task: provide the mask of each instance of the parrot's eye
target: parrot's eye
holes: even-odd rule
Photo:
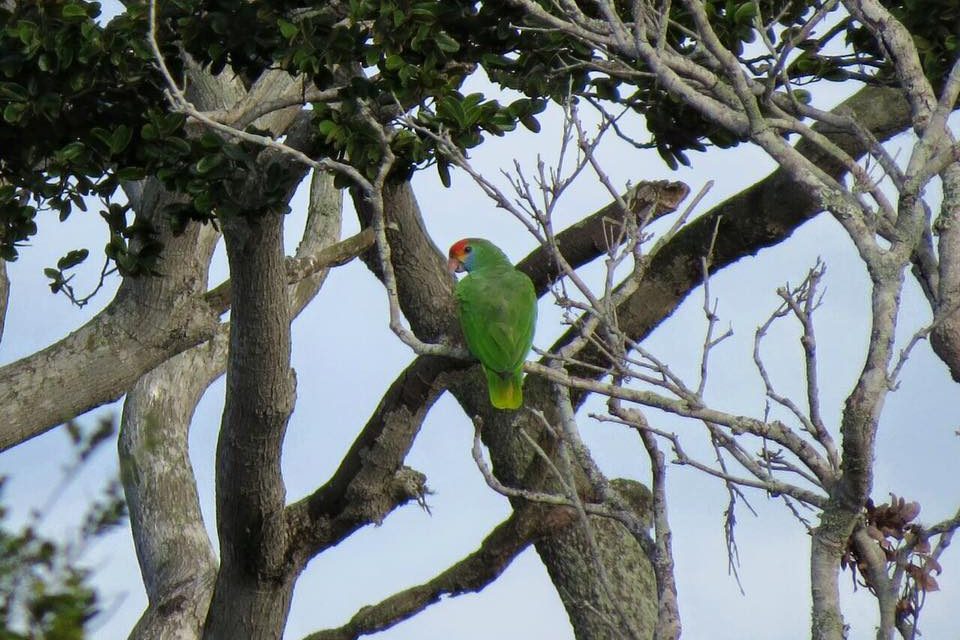
[[[468,245],[464,247],[464,252],[468,254],[472,252],[472,246]]]

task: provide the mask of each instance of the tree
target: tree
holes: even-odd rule
[[[97,196],[110,234],[101,279],[113,268],[124,278],[114,299],[86,325],[49,348],[0,369],[0,443],[12,447],[90,408],[125,395],[120,438],[120,468],[149,605],[134,632],[135,637],[279,637],[295,584],[309,560],[407,503],[427,501],[426,477],[404,463],[423,420],[440,394],[448,390],[476,423],[475,459],[489,486],[511,498],[514,512],[470,555],[428,582],[360,611],[347,625],[312,637],[350,638],[391,626],[447,594],[482,589],[531,543],[547,568],[579,638],[678,637],[681,627],[666,491],[666,454],[726,483],[733,503],[750,488],[781,498],[794,513],[810,507],[812,637],[842,638],[839,575],[847,565],[877,598],[878,637],[913,636],[924,596],[937,587],[938,560],[960,520],[954,515],[926,528],[914,522],[919,507],[901,498],[878,506],[872,499],[876,439],[884,402],[913,346],[929,333],[934,350],[958,379],[953,218],[957,208],[958,147],[949,125],[960,87],[952,5],[939,12],[868,0],[840,3],[750,2],[608,3],[334,2],[321,5],[184,1],[130,6],[104,28],[96,25],[96,6],[80,2],[11,3],[4,10],[3,142],[14,151],[0,165],[4,260],[36,232],[38,209],[53,209],[65,218]],[[871,328],[862,369],[836,425],[821,410],[814,317],[824,270],[815,266],[801,285],[778,291],[783,303],[757,333],[754,359],[768,399],[783,414],[743,415],[713,407],[705,393],[711,353],[723,338],[708,290],[709,278],[743,256],[779,242],[822,210],[835,216],[870,276]],[[529,230],[539,247],[520,263],[542,295],[552,292],[571,327],[527,372],[525,411],[515,414],[490,409],[476,368],[459,345],[449,278],[413,194],[411,175],[433,165],[445,185],[458,169]],[[302,500],[287,504],[280,456],[298,385],[291,368],[291,319],[318,295],[329,268],[359,255],[383,284],[389,304],[389,326],[417,355],[385,393],[332,477]],[[600,143],[612,135],[657,152],[671,167],[690,163],[689,152],[749,143],[764,150],[780,169],[705,214],[679,210],[688,190],[682,183],[613,184],[599,159]],[[512,194],[472,166],[468,154],[488,135],[503,136],[520,124],[535,130],[548,100],[565,110],[562,151],[556,170],[515,168]],[[204,390],[225,371],[227,388],[216,456],[219,563],[205,532],[187,449],[191,416]],[[651,461],[650,489],[626,479],[608,480],[580,437],[576,410],[590,393],[609,398],[602,419],[637,430]],[[702,284],[706,330],[700,373],[692,383],[643,346],[643,339]],[[761,344],[768,328],[788,315],[799,322],[803,349],[804,402],[782,395],[763,363]],[[563,230],[554,228],[558,201],[574,178],[590,172],[608,187],[610,202]],[[908,268],[925,293],[933,318],[899,358],[893,346]],[[309,219],[295,258],[284,256],[284,216],[295,187],[311,173]],[[703,425],[718,460],[710,464],[686,453],[683,438],[657,424],[656,410]],[[89,255],[77,248],[47,271],[52,289],[83,305],[68,273]],[[460,89],[481,67],[493,82],[525,94],[507,105]],[[865,86],[834,110],[816,108],[816,87],[828,81],[862,82]],[[209,291],[206,285],[213,248],[223,238],[231,278]],[[340,190],[348,189],[363,230],[341,241]],[[909,128],[917,137],[900,165],[883,142]],[[640,113],[650,141],[634,141],[627,126]],[[580,272],[601,256],[605,265],[597,286]],[[600,115],[599,130],[591,133],[580,114],[587,104]],[[673,215],[672,226],[651,236],[651,222]],[[935,179],[944,187],[939,203],[929,195]]]

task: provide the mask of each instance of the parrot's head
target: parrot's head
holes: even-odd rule
[[[449,250],[447,267],[450,273],[463,272],[471,272],[477,269],[503,265],[510,266],[510,262],[505,254],[490,241],[480,238],[465,238],[454,243]]]
[[[474,250],[474,239],[470,238],[466,238],[458,241],[452,245],[448,253],[448,261],[447,265],[449,273],[454,273],[466,271],[468,272],[474,267],[476,258]]]

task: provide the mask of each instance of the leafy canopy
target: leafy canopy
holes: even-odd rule
[[[610,64],[604,53],[554,30],[519,28],[529,22],[513,5],[469,0],[344,0],[319,4],[281,0],[251,3],[243,0],[169,0],[160,3],[160,46],[176,77],[182,77],[181,48],[216,74],[229,68],[249,84],[266,70],[278,68],[307,77],[318,91],[335,92],[334,100],[313,104],[314,136],[308,154],[345,159],[368,176],[375,174],[384,153],[370,120],[393,126],[394,178],[401,179],[418,169],[435,165],[443,182],[449,186],[450,168],[431,137],[406,126],[400,115],[408,112],[419,126],[446,135],[465,152],[482,143],[486,135],[503,136],[520,124],[538,131],[536,116],[549,100],[562,101],[572,96],[642,114],[650,137],[636,145],[655,148],[671,167],[690,163],[687,151],[736,145],[741,141],[674,99],[646,73],[642,62]],[[164,87],[147,44],[147,5],[130,3],[125,13],[101,26],[99,3],[82,0],[15,0],[11,9],[0,9],[0,146],[0,259],[15,260],[20,246],[35,234],[38,211],[51,210],[65,220],[75,209],[86,210],[89,196],[99,200],[108,232],[105,256],[122,275],[156,274],[160,250],[155,227],[134,218],[117,190],[123,182],[152,176],[184,197],[167,211],[175,231],[191,220],[208,222],[219,216],[250,215],[284,205],[285,195],[297,176],[260,160],[261,149],[187,127],[183,115],[167,112]],[[707,1],[709,15],[721,40],[756,78],[763,79],[781,51],[795,49],[786,72],[794,84],[855,79],[879,83],[891,81],[882,51],[861,25],[840,14],[830,30],[801,38],[801,26],[820,4],[796,0]],[[940,79],[957,53],[959,8],[952,0],[914,1],[886,2],[913,32],[930,77]],[[666,42],[680,54],[697,55],[690,17],[674,2]],[[523,95],[509,104],[460,91],[466,78],[482,69],[492,81]],[[71,252],[47,272],[53,290],[69,289],[69,271],[90,254],[83,249]],[[252,206],[245,186],[254,178],[274,187]],[[632,22],[632,2],[615,3],[623,21]],[[826,52],[841,37],[846,44],[843,55]],[[772,51],[758,45],[761,21]],[[578,2],[584,13],[596,12],[595,2]],[[263,171],[277,172],[262,181]]]

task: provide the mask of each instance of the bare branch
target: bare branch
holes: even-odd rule
[[[148,607],[130,636],[138,640],[169,637],[199,637],[212,594],[217,568],[217,561],[202,518],[193,470],[189,457],[189,428],[195,406],[210,383],[222,374],[227,348],[227,331],[221,330],[213,340],[170,359],[139,380],[125,399],[119,440],[120,468],[142,577],[149,601]]]
[[[424,490],[422,482],[417,496],[391,490],[397,477],[411,474],[401,466],[425,417],[444,387],[441,375],[459,364],[455,361],[420,355],[394,381],[329,480],[309,496],[287,507],[285,516],[292,534],[289,553],[307,558],[341,541],[359,527],[380,522],[392,510],[409,499],[422,497]]]
[[[427,582],[401,591],[376,604],[363,607],[344,626],[308,634],[303,640],[351,640],[387,629],[449,596],[453,597],[481,590],[498,578],[514,559],[536,539],[563,529],[569,525],[572,519],[569,510],[527,507],[514,511],[508,519],[500,524],[484,539],[479,548]]]
[[[367,229],[337,243],[320,248],[315,254],[295,257],[286,261],[287,284],[293,285],[326,269],[346,264],[374,245],[374,234],[372,230]],[[211,308],[222,314],[228,310],[230,305],[231,285],[230,280],[226,280],[203,295],[204,299]]]

